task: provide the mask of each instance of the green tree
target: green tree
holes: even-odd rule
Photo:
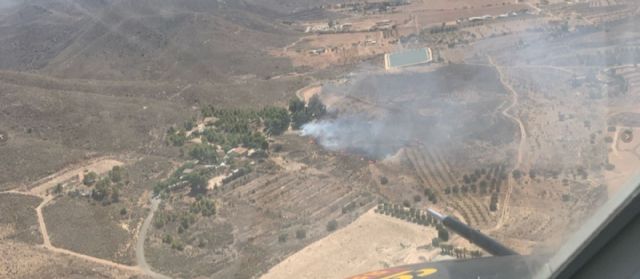
[[[286,109],[274,107],[269,107],[262,110],[261,114],[264,119],[264,123],[266,132],[271,135],[280,135],[289,128],[290,122],[290,118],[288,113]]]
[[[109,170],[109,177],[112,182],[117,183],[123,180],[123,168],[119,166],[114,166],[110,172]]]
[[[184,127],[186,131],[190,131],[194,128],[195,124],[193,120],[188,120],[184,122]]]
[[[190,150],[189,154],[192,158],[196,159],[201,163],[209,164],[213,164],[217,162],[217,154],[215,149],[211,146],[207,144],[199,144]]]
[[[186,179],[190,184],[191,190],[191,194],[193,195],[202,194],[206,193],[207,187],[207,181],[205,177],[199,174],[195,173],[190,173],[192,174],[187,175]]]
[[[169,134],[167,140],[168,142],[174,146],[183,146],[186,141],[187,137],[185,132],[181,130],[180,130],[175,133]]]
[[[498,199],[498,195],[497,193],[493,193],[491,197],[490,204],[490,210],[492,211],[496,211],[497,209]]]
[[[321,101],[318,95],[314,95],[314,96],[310,98],[307,108],[313,119],[318,119],[322,117],[326,114],[326,107]]]
[[[95,172],[90,172],[86,174],[83,179],[83,184],[87,186],[93,185],[96,181],[98,176],[97,175]]]
[[[449,234],[448,230],[443,227],[439,227],[438,230],[438,238],[445,242],[449,240]]]
[[[482,193],[486,193],[487,191],[488,183],[484,180],[482,180],[479,184],[480,192]]]
[[[119,190],[118,188],[113,188],[111,194],[111,200],[114,204],[115,203],[119,202],[120,195]]]
[[[291,114],[301,111],[305,109],[305,105],[304,101],[296,97],[289,99],[288,109]]]
[[[101,201],[110,194],[111,188],[111,181],[107,178],[102,178],[96,183],[95,187],[92,191],[92,195],[91,193],[92,198],[96,200]]]
[[[300,129],[303,125],[311,121],[312,117],[311,113],[309,113],[307,109],[303,109],[303,110],[295,112],[291,114],[291,125],[292,129],[296,130]]]

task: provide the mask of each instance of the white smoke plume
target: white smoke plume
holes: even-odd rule
[[[309,123],[304,125],[301,130],[301,135],[314,137],[318,143],[328,150],[337,151],[345,151],[361,153],[368,156],[375,157],[383,157],[395,151],[410,141],[410,134],[405,127],[401,127],[401,125],[394,125],[394,121],[390,117],[378,118],[373,118],[364,114],[349,114],[333,119],[326,119]]]

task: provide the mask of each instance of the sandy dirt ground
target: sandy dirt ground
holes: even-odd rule
[[[20,243],[16,243],[0,242],[0,278],[131,278],[135,276],[138,278],[150,278],[147,276],[141,276],[138,272],[120,269],[108,265],[104,265],[80,258],[68,255],[56,253],[40,247],[31,246]]]
[[[209,180],[208,179],[208,184],[207,189],[212,190],[222,184],[222,182],[226,176],[227,175],[219,175],[215,177],[214,177]]]
[[[437,234],[434,228],[421,226],[369,211],[347,226],[322,239],[315,242],[281,262],[260,278],[265,279],[288,278],[326,279],[331,278],[344,278],[353,275],[392,266],[428,261],[436,257],[439,253],[439,249],[423,249],[418,247],[430,244],[432,239]]]

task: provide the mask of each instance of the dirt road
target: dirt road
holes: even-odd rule
[[[120,166],[124,164],[119,161],[108,158],[100,158],[85,164],[66,169],[44,178],[36,182],[37,186],[32,188],[30,192],[37,195],[44,196],[48,190],[54,187],[59,183],[63,182],[72,178],[77,175],[78,175],[81,180],[83,177],[84,170],[87,170],[102,174],[110,170],[115,166]]]
[[[52,245],[50,240],[42,210],[47,204],[56,197],[49,193],[51,188],[55,187],[59,183],[66,181],[79,174],[81,180],[84,170],[94,171],[99,174],[103,174],[110,170],[114,166],[119,166],[124,164],[122,162],[108,158],[99,158],[84,164],[65,169],[42,179],[36,182],[36,186],[29,191],[16,191],[14,190],[2,192],[3,193],[19,194],[39,197],[43,199],[41,203],[36,207],[36,211],[39,227],[43,241],[42,247],[50,251],[64,254],[80,258],[88,261],[115,268],[149,275],[158,278],[168,278],[148,270],[137,266],[130,266],[99,258],[56,247]],[[146,217],[150,220],[153,215],[153,209],[149,217]],[[152,201],[152,209],[154,204]],[[154,207],[157,208],[157,203]]]
[[[144,245],[148,231],[154,215],[161,201],[159,198],[155,197],[151,199],[151,208],[149,214],[145,219],[140,230],[137,241],[135,251],[137,263],[138,267],[146,274],[151,276],[154,278],[168,279],[169,277],[162,274],[157,273],[152,270],[150,265],[146,261],[144,249]]]
[[[512,120],[518,124],[520,132],[520,139],[518,147],[516,163],[512,171],[521,168],[526,155],[527,141],[527,134],[523,124],[520,119],[508,112],[518,104],[518,94],[506,80],[502,68],[495,63],[492,57],[489,56],[488,59],[490,63],[496,70],[498,72],[500,81],[504,87],[508,90],[511,95],[511,103],[501,110],[502,115]],[[508,176],[507,185],[508,185],[500,216],[494,230],[501,228],[504,220],[505,220],[509,213],[509,203],[513,188],[512,176]]]

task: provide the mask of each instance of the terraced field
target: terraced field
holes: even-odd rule
[[[468,224],[479,228],[488,227],[495,222],[495,217],[489,212],[487,196],[473,193],[454,193],[446,194],[446,188],[461,184],[461,173],[454,170],[451,167],[437,150],[430,149],[423,147],[412,147],[405,149],[405,155],[414,169],[424,189],[431,188],[438,198],[439,202],[438,206],[449,206],[454,209],[459,216]],[[498,172],[497,168],[492,168],[490,172]]]

